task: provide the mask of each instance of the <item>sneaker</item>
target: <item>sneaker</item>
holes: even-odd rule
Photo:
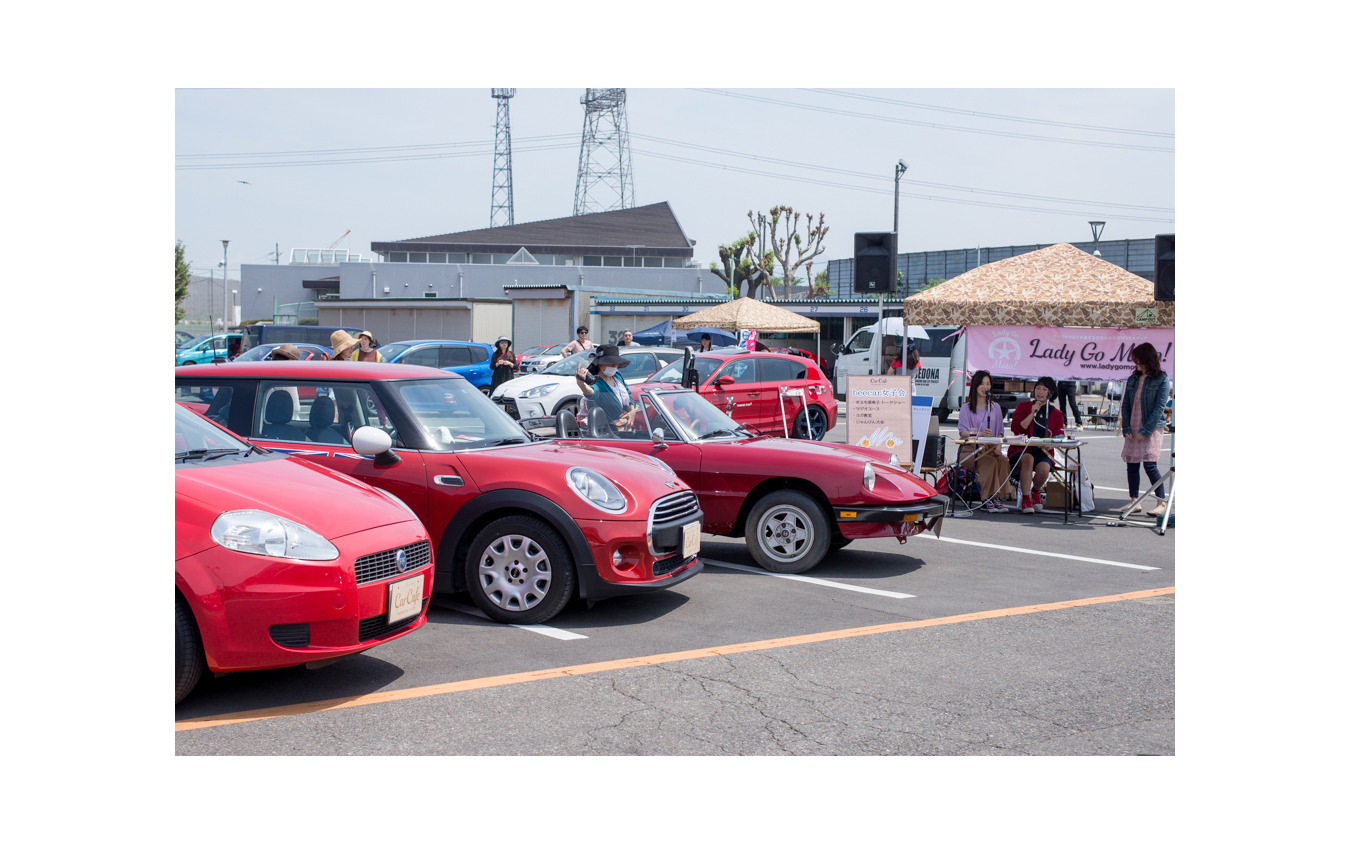
[[[987,513],[1005,513],[1009,511],[1001,502],[996,499],[991,499],[984,504],[983,511]]]
[[[1044,496],[1040,491],[1033,489],[1030,497],[1035,511],[1041,511],[1044,507]]]
[[[1024,495],[1021,499],[1020,509],[1023,514],[1031,514],[1035,512],[1035,506],[1034,506],[1030,495]]]
[[[1154,508],[1148,511],[1146,515],[1155,517],[1163,515],[1166,511],[1166,501],[1159,501]]]

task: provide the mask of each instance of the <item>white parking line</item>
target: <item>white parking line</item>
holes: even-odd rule
[[[510,626],[536,633],[560,640],[572,640],[589,638],[582,634],[542,625],[510,624]],[[488,620],[487,615],[477,608],[451,602],[432,600],[433,605],[438,607]]]
[[[815,578],[792,574],[775,573],[759,568],[715,561],[711,561],[705,558],[703,562],[708,565],[734,569],[754,574],[765,575],[804,582],[809,584],[894,598],[911,598],[916,596],[910,594],[880,590],[846,584]]]
[[[947,536],[935,537],[925,532],[917,535],[921,538],[934,539],[938,541],[950,542],[1019,553],[1038,555],[1134,569],[1144,571],[1159,570],[1158,567],[1146,566],[1058,553],[978,542],[953,538]]]

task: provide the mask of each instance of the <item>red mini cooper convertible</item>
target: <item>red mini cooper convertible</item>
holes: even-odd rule
[[[297,455],[392,493],[408,505],[428,529],[434,547],[437,592],[467,592],[486,615],[500,622],[540,624],[559,612],[575,592],[588,601],[665,589],[692,577],[703,568],[698,556],[702,516],[695,493],[668,466],[651,458],[593,444],[538,441],[460,375],[410,365],[342,362],[280,362],[220,364],[176,369],[176,398],[267,449]]]
[[[357,653],[408,634],[423,626],[433,574],[429,536],[410,509],[391,495],[305,461],[260,450],[180,405],[175,405],[176,585],[176,703],[194,688],[204,669],[219,672],[286,667],[321,662]]]
[[[892,454],[845,444],[816,442],[753,434],[693,390],[646,383],[631,388],[641,411],[625,431],[614,426],[600,407],[588,407],[581,421],[560,413],[560,435],[654,457],[671,466],[697,493],[704,515],[704,532],[745,538],[752,558],[765,569],[786,574],[809,571],[832,550],[842,548],[854,539],[896,537],[900,543],[925,530],[939,533],[948,500],[920,478],[902,469]]]

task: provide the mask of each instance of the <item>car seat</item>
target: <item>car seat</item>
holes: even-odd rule
[[[305,441],[304,432],[290,424],[293,418],[294,405],[290,393],[278,389],[269,395],[265,408],[265,423],[262,430],[262,436],[269,439]]]
[[[306,436],[310,441],[340,444],[346,444],[346,439],[333,426],[335,419],[335,402],[327,396],[318,396],[312,402],[309,415],[310,423]]]
[[[563,438],[580,438],[581,434],[578,422],[574,413],[568,409],[564,409],[557,412],[555,425],[557,436]]]

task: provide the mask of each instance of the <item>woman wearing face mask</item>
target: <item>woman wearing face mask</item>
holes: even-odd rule
[[[605,413],[613,425],[620,430],[626,430],[631,424],[636,411],[632,395],[619,370],[631,363],[619,354],[618,346],[611,344],[598,345],[589,367],[578,363],[576,378],[583,395],[594,400]]]
[[[991,513],[1004,513],[1008,511],[1001,500],[1009,490],[1010,464],[1003,458],[999,444],[979,445],[963,445],[957,454],[958,465],[974,468],[981,491],[986,500],[983,509]],[[971,391],[967,402],[963,404],[959,412],[958,431],[962,439],[972,439],[976,437],[1002,437],[1004,433],[1002,408],[989,397],[993,382],[988,370],[979,370],[972,375]]]
[[[1044,438],[1064,435],[1064,414],[1049,404],[1055,393],[1055,379],[1044,375],[1036,381],[1032,400],[1019,403],[1013,413],[1011,427],[1013,435]],[[1033,513],[1043,509],[1044,501],[1042,490],[1053,462],[1049,452],[1042,447],[1009,447],[1009,460],[1019,477],[1021,492],[1020,510],[1024,513]]]

